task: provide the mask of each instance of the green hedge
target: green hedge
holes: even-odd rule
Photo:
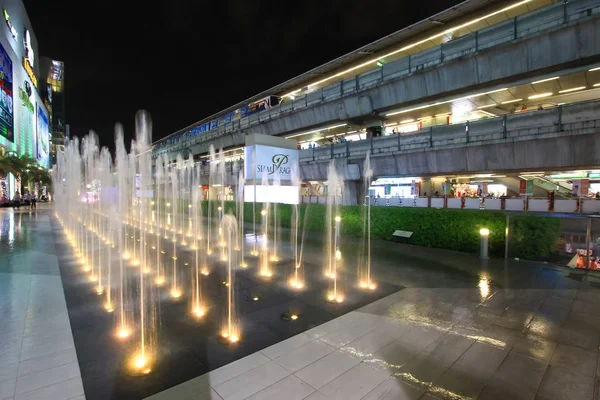
[[[422,246],[469,252],[478,252],[480,238],[479,229],[484,227],[490,229],[489,244],[490,254],[500,256],[504,255],[505,235],[505,214],[500,211],[386,207],[371,207],[371,234],[374,239],[393,240],[392,233],[397,229],[414,232],[409,243]],[[559,238],[560,226],[558,219],[549,217],[511,216],[510,256],[534,260],[544,260],[552,258],[556,252],[556,244]],[[341,229],[343,235],[358,237],[362,236],[362,213],[365,209],[360,206],[341,206],[339,211],[342,218]],[[306,220],[306,230],[314,232],[325,232],[326,206],[319,204],[299,205],[301,223]],[[276,208],[282,227],[290,227],[293,206],[280,204]],[[245,203],[244,216],[246,221],[252,221],[252,203]],[[235,203],[225,202],[225,212],[235,213]],[[257,222],[259,221],[262,204],[256,203]],[[206,214],[208,203],[203,201],[203,210]],[[216,215],[217,203],[213,201],[214,215]]]

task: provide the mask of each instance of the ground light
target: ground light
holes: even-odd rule
[[[292,277],[289,281],[289,285],[293,288],[297,289],[301,289],[304,287],[304,283],[299,279],[296,277]]]
[[[200,307],[196,307],[193,311],[194,315],[199,318],[204,316],[205,315],[205,311],[204,309]]]
[[[117,338],[122,340],[127,338],[131,335],[131,331],[129,329],[125,328],[120,328],[117,332],[116,334]]]
[[[370,282],[370,283],[366,281],[362,281],[361,283],[360,281],[360,287],[363,289],[375,290],[377,286],[374,283]]]
[[[481,237],[480,244],[480,259],[488,259],[488,239],[490,232],[488,228],[481,228],[479,232]]]
[[[289,313],[285,313],[281,314],[281,319],[285,321],[294,321],[299,319],[299,315],[297,313],[293,312],[287,312]]]
[[[329,301],[335,303],[341,303],[344,301],[344,297],[341,295],[335,295],[332,293],[330,293],[327,298],[328,300]]]
[[[232,343],[237,343],[239,340],[239,336],[235,334],[229,335],[227,332],[223,332],[220,337],[221,337],[222,341],[228,342],[234,344]]]
[[[132,359],[129,365],[129,368],[132,374],[137,375],[145,375],[151,372],[151,359],[147,351],[144,355],[137,353]]]

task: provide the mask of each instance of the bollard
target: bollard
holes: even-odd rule
[[[487,228],[481,228],[479,232],[481,237],[480,244],[480,259],[488,259],[488,243],[489,229]]]

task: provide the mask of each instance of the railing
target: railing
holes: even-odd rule
[[[491,118],[451,125],[435,126],[418,131],[338,144],[317,148],[300,150],[300,163],[338,158],[363,157],[368,153],[374,155],[379,154],[412,152],[445,147],[458,147],[473,144],[486,144],[510,140],[515,141],[553,136],[567,132],[571,134],[588,133],[592,130],[600,128],[600,100],[590,101],[560,106],[550,109],[505,115],[501,117]]]
[[[557,3],[525,15],[471,33],[416,54],[411,55],[353,77],[316,90],[246,118],[231,122],[201,135],[183,139],[177,144],[154,150],[154,156],[170,151],[184,149],[196,144],[209,141],[226,134],[258,124],[307,107],[331,101],[363,91],[423,69],[438,65],[444,62],[512,41],[565,24],[600,13],[600,0],[572,0],[568,2]]]
[[[310,149],[299,150],[299,163],[329,160],[333,158],[346,158],[351,157],[364,158],[367,153],[374,155],[391,153],[395,154],[437,149],[447,147],[455,147],[498,143],[506,140],[519,141],[567,134],[572,135],[589,133],[600,129],[600,99],[560,106],[550,109],[514,114],[457,124],[431,127],[419,131],[386,136]],[[228,172],[232,172],[234,163],[228,162],[226,167]],[[208,174],[209,165],[202,169],[202,174]],[[238,162],[244,162],[241,158]]]
[[[600,200],[590,198],[555,200],[551,203],[548,199],[524,197],[520,198],[513,197],[501,198],[475,198],[471,197],[463,198],[447,197],[400,197],[395,196],[384,198],[371,198],[371,206],[384,207],[434,208],[481,210],[493,210],[516,211],[569,213],[595,214],[600,213]],[[326,204],[326,196],[301,196],[301,202],[305,204]]]

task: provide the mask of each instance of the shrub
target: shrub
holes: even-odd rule
[[[461,251],[474,253],[479,251],[480,239],[479,230],[484,227],[490,229],[489,242],[490,254],[500,256],[504,254],[506,219],[504,212],[485,210],[466,210],[400,207],[371,207],[371,235],[373,239],[392,240],[394,230],[401,230],[413,232],[410,243],[421,246]],[[555,254],[560,231],[559,220],[551,217],[511,216],[510,255],[524,259],[543,260],[551,258]],[[305,221],[307,230],[313,232],[324,232],[327,206],[320,204],[303,204],[299,206],[301,224]],[[342,218],[341,233],[346,236],[360,237],[362,233],[362,221],[364,209],[362,206],[340,206],[340,214]],[[278,219],[283,227],[290,227],[293,205],[277,204]],[[245,221],[252,221],[253,203],[245,203],[244,208]],[[261,222],[262,204],[256,203],[256,221]],[[226,202],[225,210],[235,210],[234,202]],[[216,215],[217,203],[213,202],[213,215]],[[207,211],[207,202],[203,202],[203,213]],[[271,205],[271,215],[274,209]]]

